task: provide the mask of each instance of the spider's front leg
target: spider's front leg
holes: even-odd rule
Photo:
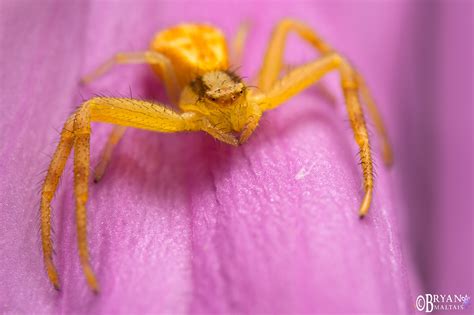
[[[387,134],[382,119],[362,77],[345,58],[335,52],[336,51],[308,26],[298,21],[290,19],[284,19],[276,26],[266,52],[265,57],[259,76],[259,86],[267,95],[261,97],[262,111],[274,108],[289,98],[316,82],[327,73],[334,70],[339,72],[341,79],[341,84],[344,94],[346,105],[355,139],[360,149],[361,166],[363,171],[365,195],[359,211],[360,218],[366,215],[371,202],[373,186],[373,163],[370,148],[368,135],[364,117],[359,100],[359,94],[363,99],[374,122],[382,143],[384,160],[387,165],[392,164],[392,153]],[[320,59],[296,69],[278,81],[283,63],[283,54],[287,35],[291,32],[295,32],[318,51],[322,55]]]
[[[96,166],[94,170],[94,182],[97,183],[100,181],[104,174],[111,159],[113,151],[124,135],[127,129],[126,127],[122,126],[114,126],[113,130],[110,133],[106,143],[103,148],[101,154],[99,162]]]
[[[88,197],[88,185],[90,161],[90,118],[91,114],[87,105],[83,105],[76,113],[74,119],[74,186],[76,213],[76,218],[78,241],[78,247],[80,259],[84,274],[89,285],[93,291],[97,293],[99,289],[98,283],[90,264],[89,253],[87,241],[87,217],[86,204]]]
[[[179,86],[173,66],[169,58],[158,52],[154,51],[145,51],[143,52],[121,52],[117,53],[106,61],[93,71],[82,78],[81,83],[85,84],[89,83],[108,72],[115,66],[121,64],[148,64],[154,68],[159,74],[165,85],[168,96],[172,103],[176,103],[179,97]]]
[[[94,291],[98,293],[99,287],[97,281],[90,265],[86,229],[87,220],[86,215],[86,204],[88,197],[88,186],[90,159],[90,127],[91,121],[111,123],[127,127],[132,127],[161,132],[173,132],[197,130],[201,129],[198,120],[190,113],[179,114],[160,105],[144,101],[125,98],[94,98],[84,103],[67,121],[61,133],[61,139],[51,161],[42,189],[41,200],[41,231],[44,259],[48,276],[56,289],[59,289],[59,279],[52,258],[53,249],[51,239],[51,203],[72,147],[74,147],[74,187],[76,206],[76,214],[79,256],[87,282]]]
[[[294,70],[271,87],[266,94],[256,95],[253,100],[260,104],[262,111],[273,109],[316,82],[326,74],[335,70],[339,72],[341,79],[341,84],[344,94],[346,105],[355,139],[360,149],[360,155],[364,181],[365,196],[360,207],[359,214],[362,219],[367,213],[372,199],[373,183],[373,163],[370,149],[369,138],[362,110],[358,98],[358,83],[356,73],[347,61],[342,57],[335,53],[331,53],[313,62],[309,63]]]
[[[73,131],[74,125],[74,116],[71,116],[66,122],[61,132],[60,140],[51,160],[42,188],[41,195],[40,209],[41,217],[41,232],[43,255],[44,262],[48,277],[56,289],[60,288],[58,274],[53,262],[53,247],[51,237],[51,202],[54,196],[58,186],[60,178],[62,174],[68,158],[74,143],[74,135]]]
[[[287,37],[290,32],[294,32],[318,51],[322,56],[334,53],[336,51],[313,30],[305,24],[293,19],[283,19],[276,27],[266,51],[265,57],[259,74],[258,85],[261,90],[268,92],[274,85],[277,81],[284,63],[283,60],[283,55]],[[393,155],[388,135],[381,116],[371,94],[368,89],[362,76],[350,65],[351,70],[356,78],[357,91],[360,95],[375,125],[382,147],[383,159],[386,165],[392,164],[393,160]],[[323,87],[323,94],[328,94],[324,89]],[[345,63],[349,66],[349,61]]]
[[[168,57],[156,51],[145,51],[143,52],[123,52],[117,53],[93,71],[82,78],[81,83],[87,84],[110,71],[115,66],[121,64],[149,64],[159,75],[166,88],[167,96],[174,105],[179,97],[179,87],[175,72],[172,64]],[[112,131],[102,151],[100,160],[94,171],[94,180],[98,183],[104,174],[114,149],[126,131],[126,127],[120,126],[116,126]]]

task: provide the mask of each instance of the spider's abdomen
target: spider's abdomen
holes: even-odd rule
[[[164,30],[157,34],[151,44],[151,49],[161,53],[169,58],[172,63],[176,73],[177,78],[181,87],[183,87],[196,77],[213,70],[223,70],[228,68],[228,54],[226,41],[222,32],[218,29],[212,26],[204,24],[183,24]],[[154,67],[155,71],[160,75],[160,71],[158,67]]]

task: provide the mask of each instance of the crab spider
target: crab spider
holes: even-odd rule
[[[51,238],[51,203],[70,153],[74,148],[74,186],[79,255],[84,274],[90,288],[95,292],[99,292],[99,286],[90,264],[86,230],[86,204],[88,197],[91,122],[103,122],[117,125],[110,136],[95,172],[96,182],[102,177],[114,147],[127,127],[131,127],[160,132],[203,131],[221,141],[236,146],[245,142],[257,127],[263,112],[276,108],[332,71],[338,72],[354,137],[359,147],[365,193],[359,209],[360,218],[367,214],[371,202],[374,183],[373,176],[373,165],[366,125],[359,98],[362,98],[381,138],[384,159],[387,164],[393,159],[390,146],[381,118],[363,79],[346,58],[338,53],[308,26],[295,20],[285,19],[276,26],[266,52],[258,78],[258,91],[251,90],[239,76],[228,70],[229,64],[226,40],[221,31],[213,26],[202,24],[183,24],[166,29],[155,36],[148,50],[143,52],[119,53],[83,79],[86,83],[103,74],[116,64],[144,63],[150,65],[164,84],[171,101],[179,107],[179,112],[169,109],[161,104],[129,98],[97,97],[87,100],[67,119],[61,132],[60,140],[48,169],[42,188],[40,205],[42,246],[47,275],[56,289],[60,288],[58,275],[52,259],[53,249]],[[280,78],[286,37],[289,32],[295,32],[321,54],[318,59],[298,67]],[[234,42],[235,56],[239,56],[243,46],[246,31],[241,31]]]

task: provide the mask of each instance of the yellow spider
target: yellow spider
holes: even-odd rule
[[[95,172],[96,182],[102,177],[114,147],[123,135],[126,126],[160,132],[203,131],[221,141],[236,146],[244,143],[255,130],[263,112],[273,109],[316,82],[329,72],[335,71],[339,73],[348,113],[356,142],[359,146],[365,193],[359,212],[360,218],[367,214],[371,202],[373,187],[373,166],[367,130],[359,99],[359,93],[370,113],[381,138],[384,161],[390,164],[392,156],[386,133],[379,114],[362,78],[346,58],[339,54],[308,26],[295,20],[285,19],[276,26],[266,52],[264,61],[258,76],[258,90],[249,89],[239,76],[229,70],[228,50],[225,37],[219,29],[205,24],[181,24],[158,33],[153,40],[148,51],[127,53],[119,53],[82,80],[88,82],[103,74],[116,64],[149,63],[164,84],[171,101],[179,107],[179,113],[160,104],[131,98],[96,97],[84,102],[66,121],[61,132],[60,140],[48,169],[41,191],[41,232],[44,261],[49,279],[57,290],[60,286],[58,275],[52,259],[53,248],[51,238],[51,203],[72,148],[74,148],[74,185],[79,254],[86,280],[93,291],[98,292],[99,286],[90,264],[86,231],[86,204],[88,196],[91,121],[118,124],[111,133]],[[321,54],[318,59],[297,68],[280,78],[286,37],[289,32],[295,32]],[[233,42],[235,57],[241,53],[247,28],[243,26]]]

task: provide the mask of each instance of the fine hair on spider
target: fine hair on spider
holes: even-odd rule
[[[101,76],[117,64],[149,64],[163,84],[173,108],[162,103],[127,97],[97,96],[84,101],[67,119],[62,129],[57,147],[53,155],[42,186],[40,204],[42,249],[47,274],[54,287],[59,290],[60,281],[53,259],[51,220],[51,204],[69,156],[73,154],[74,189],[79,258],[88,285],[95,293],[99,292],[99,284],[91,266],[87,238],[86,204],[88,199],[88,186],[90,174],[90,146],[91,122],[111,123],[115,125],[101,153],[100,161],[93,172],[95,181],[100,181],[111,158],[114,148],[129,127],[164,133],[198,131],[207,133],[219,141],[236,146],[244,144],[257,128],[263,113],[276,108],[333,72],[338,74],[354,139],[358,146],[364,192],[359,208],[359,218],[365,217],[371,204],[374,188],[373,159],[364,114],[365,109],[371,117],[381,141],[384,162],[389,165],[392,161],[392,153],[386,130],[374,101],[363,78],[346,58],[335,50],[308,25],[293,19],[284,19],[277,24],[268,44],[261,68],[255,81],[256,88],[251,88],[230,66],[227,40],[219,29],[209,24],[182,24],[162,30],[154,36],[148,49],[140,52],[119,52],[83,78],[81,83],[88,83]],[[282,74],[285,64],[283,57],[288,33],[295,33],[319,53],[317,58]],[[232,43],[234,64],[239,63],[249,25],[244,23]]]

